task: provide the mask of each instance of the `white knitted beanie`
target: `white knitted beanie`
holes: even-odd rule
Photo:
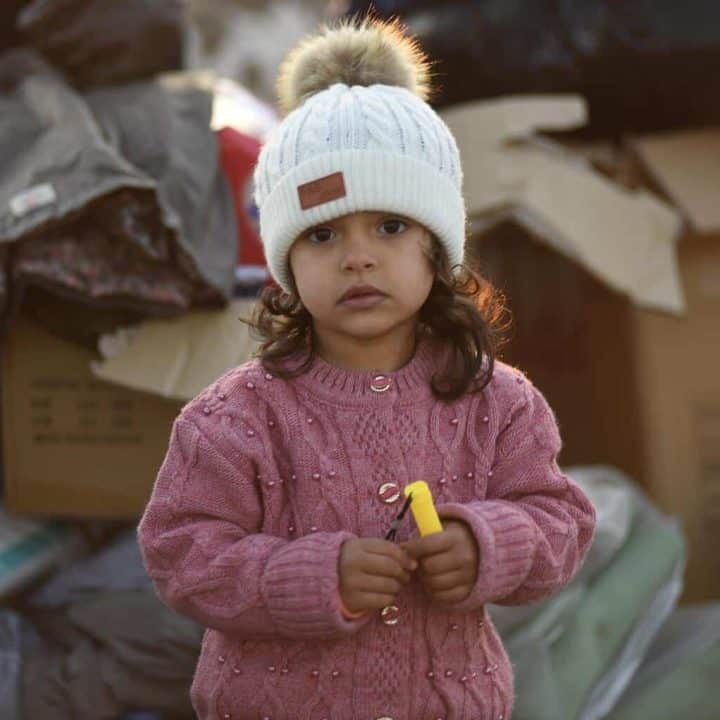
[[[295,239],[308,228],[355,211],[392,211],[418,221],[431,231],[443,245],[453,266],[463,261],[465,233],[465,210],[462,192],[462,173],[457,145],[448,127],[426,102],[428,63],[414,41],[403,34],[399,24],[365,20],[362,24],[347,23],[335,28],[326,28],[294,49],[283,63],[278,82],[280,103],[289,113],[273,131],[262,148],[254,176],[256,202],[260,215],[260,231],[270,272],[279,285],[290,291],[288,253]]]

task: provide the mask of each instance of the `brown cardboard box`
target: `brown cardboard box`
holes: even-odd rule
[[[103,359],[93,364],[92,370],[96,377],[130,388],[177,400],[190,400],[225,372],[249,360],[258,348],[258,341],[251,332],[248,324],[241,322],[240,318],[251,318],[256,308],[256,299],[246,298],[232,300],[225,308],[216,310],[196,310],[173,319],[150,320],[129,329],[123,328],[111,335],[102,336],[99,344]]]
[[[580,98],[547,96],[480,101],[443,110],[443,116],[455,134],[463,161],[466,207],[473,231],[481,232],[509,219],[522,227],[539,242],[571,260],[608,287],[628,297],[640,306],[681,314],[684,306],[677,268],[676,249],[682,218],[674,208],[643,187],[627,188],[607,178],[578,153],[537,134],[537,130],[558,131],[582,125],[585,119],[584,106]]]
[[[517,221],[498,224],[477,234],[472,245],[487,273],[506,292],[514,318],[514,328],[503,358],[525,369],[548,398],[558,417],[564,443],[562,465],[608,463],[617,466],[641,484],[659,508],[681,520],[689,549],[683,601],[720,599],[720,556],[714,551],[720,541],[720,205],[715,198],[720,182],[720,130],[705,131],[631,140],[620,157],[625,175],[630,171],[633,186],[651,188],[684,217],[685,228],[677,243],[676,261],[683,307],[672,301],[666,310],[635,302],[574,260],[551,248],[551,244]],[[580,196],[567,212],[582,213],[586,198]]]
[[[686,312],[677,319],[658,313],[636,312],[633,335],[637,357],[639,404],[643,431],[646,475],[652,494],[663,508],[671,509],[682,517],[690,545],[685,600],[716,600],[720,598],[720,554],[716,551],[720,541],[720,205],[716,199],[720,180],[720,128],[708,128],[629,140],[627,154],[635,160],[639,176],[663,194],[683,213],[687,229],[679,244],[679,265],[686,297]]]
[[[563,438],[562,465],[607,464],[617,466],[637,481],[663,511],[680,519],[688,544],[688,565],[685,579],[684,602],[720,599],[720,556],[715,550],[720,540],[720,237],[689,233],[680,241],[678,259],[687,307],[683,317],[642,308],[596,281],[589,273],[530,237],[522,228],[506,223],[474,239],[474,247],[491,279],[505,291],[514,319],[509,341],[503,352],[504,360],[521,367],[546,395],[557,416]]]
[[[689,547],[684,601],[720,599],[720,560],[715,548],[720,542],[720,260],[720,129],[710,128],[629,140],[601,158],[560,143],[557,132],[584,124],[583,102],[573,98],[541,96],[472,103],[443,111],[456,136],[463,158],[467,206],[474,234],[471,244],[487,274],[506,292],[515,324],[503,358],[523,368],[546,395],[558,418],[564,443],[562,465],[610,463],[641,484],[660,509],[681,519]],[[552,140],[537,133],[546,130],[555,132]]]
[[[681,517],[689,544],[689,552],[685,597],[696,601],[720,599],[720,554],[716,551],[720,541],[720,237],[699,235],[689,232],[680,243],[679,260],[686,296],[687,309],[684,317],[679,318],[637,309],[633,314],[633,338],[637,372],[637,398],[640,415],[639,440],[642,444],[645,481],[651,495],[663,509]]]
[[[182,404],[100,381],[91,374],[92,352],[55,336],[28,318],[21,317],[11,331],[3,352],[2,401],[5,502],[7,509],[15,513],[75,517],[138,518],[149,497],[154,479],[167,447],[172,422]]]
[[[505,295],[513,319],[507,341],[501,350],[502,359],[522,369],[545,394],[558,419],[563,440],[563,448],[560,460],[562,466],[608,464],[616,466],[640,483],[644,483],[642,445],[638,442],[639,414],[633,334],[634,307],[628,299],[610,289],[577,264],[529,235],[526,230],[514,223],[506,222],[474,237],[471,244],[473,254],[478,258],[483,272]]]

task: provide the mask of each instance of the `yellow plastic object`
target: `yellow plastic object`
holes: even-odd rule
[[[421,536],[439,532],[443,530],[439,517],[436,511],[431,492],[428,485],[425,481],[420,480],[410,484],[404,488],[404,493],[407,498],[412,493],[412,500],[410,506],[417,527]]]

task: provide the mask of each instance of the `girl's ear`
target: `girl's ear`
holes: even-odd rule
[[[437,271],[444,251],[443,247],[434,234],[429,230],[425,228],[424,245],[423,249],[425,253],[436,272]]]
[[[296,283],[294,278],[294,274],[290,265],[289,266],[289,276],[288,280],[289,286],[289,292],[287,293],[289,297],[292,301],[297,303],[302,306],[302,301],[298,291]]]

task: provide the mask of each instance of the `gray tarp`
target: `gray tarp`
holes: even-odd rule
[[[147,315],[184,311],[193,305],[222,305],[231,294],[237,253],[237,234],[231,194],[219,158],[217,139],[211,127],[213,96],[203,80],[181,74],[152,81],[98,90],[81,96],[55,70],[29,50],[16,50],[0,56],[0,245],[0,252],[22,241],[22,254],[14,253],[12,272],[27,284],[35,284],[112,306],[119,296],[136,299],[135,307]],[[179,288],[173,295],[165,288],[174,282]],[[112,261],[106,268],[102,261],[105,257]]]
[[[23,717],[47,720],[114,720],[131,709],[149,709],[167,712],[174,718],[193,718],[189,689],[200,648],[203,630],[193,622],[175,613],[160,602],[143,568],[134,530],[119,538],[104,551],[61,572],[30,598],[25,611],[40,637],[23,655]]]

